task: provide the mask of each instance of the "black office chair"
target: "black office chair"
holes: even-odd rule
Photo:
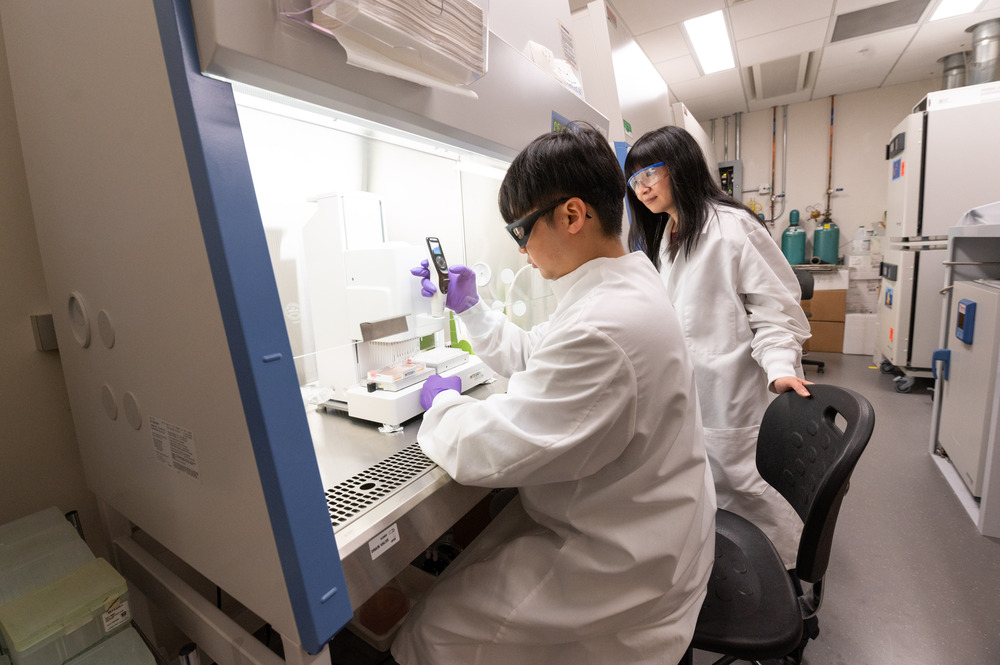
[[[809,385],[812,397],[804,399],[791,390],[777,397],[765,411],[757,442],[757,467],[763,478],[789,501],[804,522],[794,570],[786,571],[774,548],[762,548],[758,541],[763,535],[755,526],[737,522],[724,510],[717,513],[716,561],[690,649],[681,664],[688,665],[693,662],[691,650],[696,649],[724,655],[715,665],[744,660],[755,662],[761,659],[783,658],[785,662],[799,663],[807,640],[818,635],[815,618],[822,601],[823,579],[828,566],[837,517],[853,471],[872,434],[875,418],[871,404],[860,394],[833,385]],[[727,569],[727,561],[745,556],[748,575],[732,575]],[[796,591],[790,594],[778,579],[782,578]],[[803,582],[810,586],[803,592]]]
[[[814,278],[812,272],[807,270],[792,268],[799,283],[801,292],[801,301],[809,300],[813,297],[814,287]],[[803,366],[816,366],[818,373],[824,373],[825,367],[824,361],[820,361],[803,358],[801,362]],[[807,312],[805,317],[809,318],[811,314]]]

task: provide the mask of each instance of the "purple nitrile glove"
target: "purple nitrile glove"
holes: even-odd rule
[[[436,395],[441,392],[447,390],[453,390],[461,392],[461,378],[458,376],[445,377],[435,374],[433,374],[426,379],[421,391],[420,404],[425,411],[430,408]]]
[[[479,300],[476,281],[476,274],[472,269],[460,264],[454,264],[449,267],[450,278],[445,303],[448,308],[457,313],[463,312],[476,304]]]
[[[463,312],[477,303],[479,298],[476,286],[476,276],[473,270],[461,264],[455,264],[449,267],[450,278],[445,306],[457,313]],[[421,278],[421,294],[426,297],[431,297],[439,291],[431,279],[427,259],[421,261],[421,265],[410,270],[411,274]]]
[[[432,297],[438,290],[430,279],[430,273],[428,260],[424,258],[419,266],[412,268],[410,271],[413,275],[421,278],[421,294],[426,297]]]

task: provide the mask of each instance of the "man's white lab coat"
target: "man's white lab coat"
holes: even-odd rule
[[[705,432],[705,442],[715,480],[718,505],[755,523],[769,536],[789,568],[794,566],[802,522],[790,505],[760,477],[756,465],[756,438],[763,414],[774,395],[767,390],[770,383],[781,376],[801,376],[801,345],[809,336],[809,327],[800,304],[800,287],[792,269],[769,233],[746,212],[720,206],[712,214],[691,256],[686,259],[681,251],[671,263],[664,241],[661,256],[661,276],[677,313],[694,366]]]
[[[656,271],[641,253],[593,260],[552,283],[559,304],[549,321],[526,333],[481,303],[461,316],[477,354],[497,373],[509,377],[508,392],[479,401],[450,390],[437,396],[417,436],[423,450],[460,483],[489,487],[519,487],[519,495],[445,572],[403,624],[391,651],[400,664],[606,665],[678,662],[693,632],[714,558],[714,495],[702,441],[693,373],[676,319]]]

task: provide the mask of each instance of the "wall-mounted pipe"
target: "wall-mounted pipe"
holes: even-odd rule
[[[724,121],[724,157],[723,161],[729,161],[729,116],[725,116]]]
[[[779,218],[783,213],[785,208],[786,198],[787,168],[788,127],[788,104],[783,105],[783,139],[782,143],[783,147],[782,162],[782,180],[781,205],[781,209],[778,214]]]
[[[824,221],[829,222],[831,218],[831,213],[832,179],[833,145],[834,131],[834,96],[831,96],[830,111],[830,128],[829,151],[828,174],[827,201],[826,210],[824,214]]]
[[[735,160],[738,161],[741,159],[741,120],[742,112],[737,112],[735,116]]]
[[[776,161],[776,106],[772,107],[772,150],[771,169],[770,192],[771,211],[770,218],[772,225],[775,220],[775,198],[774,194]]]

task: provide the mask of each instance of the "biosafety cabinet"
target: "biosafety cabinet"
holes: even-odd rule
[[[67,387],[88,484],[98,497],[113,544],[115,563],[131,582],[219,664],[283,662],[183,581],[167,562],[178,561],[272,627],[282,637],[285,663],[329,663],[326,644],[359,606],[477,502],[486,491],[459,486],[421,454],[414,441],[418,418],[377,424],[340,413],[335,388],[315,384],[326,348],[316,335],[319,303],[353,287],[376,293],[397,329],[365,332],[360,323],[379,324],[351,307],[351,293],[321,315],[360,333],[329,344],[345,344],[356,369],[373,369],[373,343],[397,344],[393,335],[409,334],[453,350],[459,346],[446,323],[425,335],[426,312],[385,294],[409,288],[392,277],[404,261],[426,255],[425,236],[439,236],[449,261],[476,266],[482,297],[518,318],[547,307],[544,285],[536,285],[496,213],[496,193],[507,163],[527,142],[565,119],[583,120],[607,132],[607,120],[488,28],[488,13],[522,11],[515,3],[463,3],[482,23],[475,39],[484,58],[465,69],[434,61],[384,63],[356,43],[347,50],[334,36],[337,18],[321,30],[293,18],[290,13],[332,4],[259,0],[110,0],[74,2],[0,2],[10,76],[33,212]],[[330,244],[308,246],[342,268],[340,281],[328,286],[309,280],[304,231],[316,214],[343,222]],[[354,276],[388,283],[353,283]],[[470,386],[483,379],[468,371]]]

